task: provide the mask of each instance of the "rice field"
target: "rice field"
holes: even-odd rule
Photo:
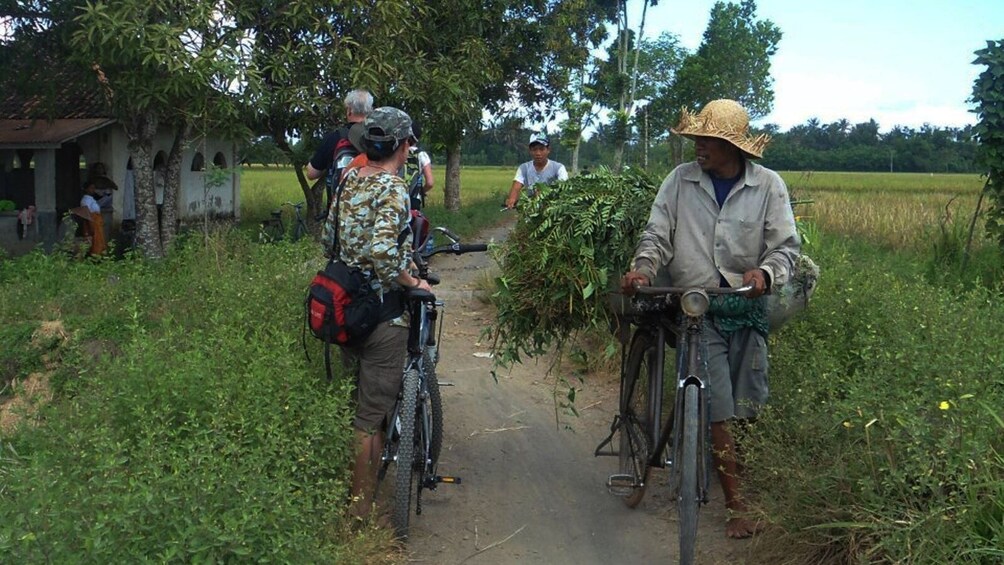
[[[268,216],[269,212],[284,201],[299,202],[304,198],[294,170],[290,167],[268,168],[255,166],[243,168],[241,176],[241,216],[243,225],[253,224]],[[508,193],[515,171],[515,167],[463,167],[461,173],[461,193],[462,203],[470,203],[492,198],[497,199],[502,205],[502,193]],[[445,166],[433,166],[435,186],[427,201],[430,208],[435,209],[443,206],[443,188],[445,184]]]
[[[983,183],[980,175],[895,173],[829,173],[781,172],[794,199],[812,200],[812,203],[798,206],[795,211],[801,218],[811,220],[822,232],[858,237],[888,248],[917,251],[928,250],[933,237],[944,227],[949,230],[970,223]],[[977,224],[977,236],[983,236],[983,222]]]
[[[923,251],[929,248],[932,236],[939,232],[943,223],[947,226],[968,225],[984,182],[979,175],[950,174],[801,172],[781,171],[793,198],[811,200],[813,203],[798,206],[795,213],[812,222],[823,232],[858,237],[892,249]],[[284,201],[298,202],[303,199],[293,169],[288,167],[276,168],[250,167],[242,171],[241,211],[244,224],[255,223]],[[513,167],[464,167],[461,172],[461,197],[465,204],[492,198],[501,200],[511,184],[514,171]],[[430,209],[441,208],[446,167],[434,166],[436,187],[429,199]],[[977,234],[983,234],[982,221],[977,226]]]

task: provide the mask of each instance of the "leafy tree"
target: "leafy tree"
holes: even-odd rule
[[[989,196],[991,206],[988,214],[987,230],[1004,248],[1004,40],[987,41],[986,48],[974,52],[977,56],[974,64],[987,66],[974,83],[972,99],[976,104],[976,111],[980,121],[974,129],[974,133],[979,142],[979,162],[984,168],[988,177],[984,192]]]
[[[366,88],[373,92],[380,106],[390,102],[388,93],[397,90],[399,99],[403,97],[402,77],[417,56],[417,33],[427,14],[422,4],[400,0],[387,0],[374,5],[367,0],[332,2],[325,0],[304,0],[293,3],[277,4],[271,0],[245,0],[231,5],[235,28],[245,40],[241,42],[246,69],[243,102],[249,125],[256,134],[270,136],[292,165],[307,202],[307,218],[312,221],[322,209],[323,181],[310,183],[302,172],[314,145],[308,144],[297,150],[294,139],[315,139],[344,120],[342,98],[353,88]]]
[[[288,159],[286,154],[281,151],[270,136],[260,136],[242,145],[239,154],[239,162],[242,164],[261,164],[265,166],[273,165],[288,164]]]
[[[176,201],[180,179],[181,150],[195,136],[230,128],[232,132],[242,130],[234,99],[224,90],[241,76],[238,36],[226,14],[227,3],[208,0],[174,0],[153,5],[139,0],[123,0],[115,3],[87,3],[80,6],[69,43],[72,50],[71,61],[79,67],[91,67],[110,107],[125,129],[136,181],[137,243],[146,256],[161,257],[170,246],[176,231]],[[175,133],[167,164],[167,182],[164,194],[163,215],[159,230],[154,197],[153,162],[153,139],[160,126],[171,127]]]
[[[432,136],[446,152],[445,205],[450,210],[460,209],[459,171],[462,139],[479,129],[483,111],[502,119],[520,112],[524,117],[539,118],[569,85],[568,69],[580,67],[587,56],[590,39],[595,36],[599,3],[590,0],[517,2],[513,0],[494,0],[486,2],[467,0],[429,0],[430,15],[423,28],[421,47],[431,64],[418,79],[427,85],[419,99]]]
[[[679,108],[670,107],[678,72],[683,62],[689,55],[686,49],[680,45],[678,36],[665,32],[653,40],[642,39],[639,55],[639,85],[638,98],[649,100],[648,111],[651,128],[651,138],[655,140],[668,138],[671,126],[678,116]]]
[[[613,169],[618,172],[623,164],[624,148],[630,137],[630,122],[633,114],[638,93],[638,73],[648,5],[657,5],[657,0],[643,0],[642,11],[637,31],[634,30],[628,16],[626,0],[619,0],[614,3],[609,18],[615,25],[616,33],[612,44],[608,46],[606,61],[600,67],[596,83],[597,99],[610,110],[611,118],[608,130],[613,137]]]
[[[770,113],[774,97],[770,72],[770,58],[775,54],[782,32],[771,20],[756,20],[756,4],[754,0],[743,0],[740,4],[717,2],[712,9],[708,25],[703,35],[702,42],[695,53],[685,59],[677,73],[671,95],[660,103],[676,111],[668,113],[671,118],[667,123],[676,123],[680,108],[699,108],[713,99],[726,98],[736,100],[746,108],[752,120]],[[680,150],[678,145],[674,152],[679,157]]]

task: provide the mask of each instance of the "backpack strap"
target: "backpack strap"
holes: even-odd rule
[[[340,260],[340,241],[339,237],[340,225],[340,197],[344,187],[348,178],[346,177],[341,179],[334,191],[335,202],[334,221],[334,235],[332,245],[332,252],[331,257],[336,260]]]

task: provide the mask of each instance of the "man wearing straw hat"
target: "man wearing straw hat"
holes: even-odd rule
[[[710,387],[713,455],[729,513],[726,532],[730,538],[744,538],[755,534],[759,526],[746,514],[747,508],[741,493],[736,448],[729,425],[751,421],[768,398],[766,335],[768,330],[765,293],[786,283],[801,247],[785,184],[778,174],[751,161],[761,157],[770,137],[750,135],[747,112],[735,100],[710,101],[697,115],[684,110],[679,124],[671,131],[695,141],[696,160],[677,167],[661,184],[629,272],[621,279],[622,289],[626,294],[634,294],[634,284],[649,285],[661,269],[667,270],[672,286],[722,286],[735,287],[752,284],[754,288],[746,297],[730,301],[713,301],[705,326]]]

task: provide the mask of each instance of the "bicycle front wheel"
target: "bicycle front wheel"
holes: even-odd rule
[[[431,418],[429,436],[430,440],[429,451],[430,464],[428,469],[434,476],[436,472],[443,442],[443,418],[441,394],[436,373],[436,362],[438,358],[436,346],[427,346],[425,354],[424,363],[428,393],[428,412]]]
[[[685,565],[694,563],[696,542],[698,511],[701,498],[699,479],[699,459],[703,456],[699,443],[699,387],[695,384],[688,384],[684,391],[684,397],[682,427],[682,444],[680,452],[680,459],[677,465],[680,473],[679,480],[678,505],[680,534],[680,563]]]
[[[400,414],[400,436],[397,453],[394,503],[392,519],[396,534],[401,539],[407,539],[408,535],[412,496],[417,483],[415,460],[417,450],[416,417],[419,389],[419,372],[413,368],[404,373]]]

